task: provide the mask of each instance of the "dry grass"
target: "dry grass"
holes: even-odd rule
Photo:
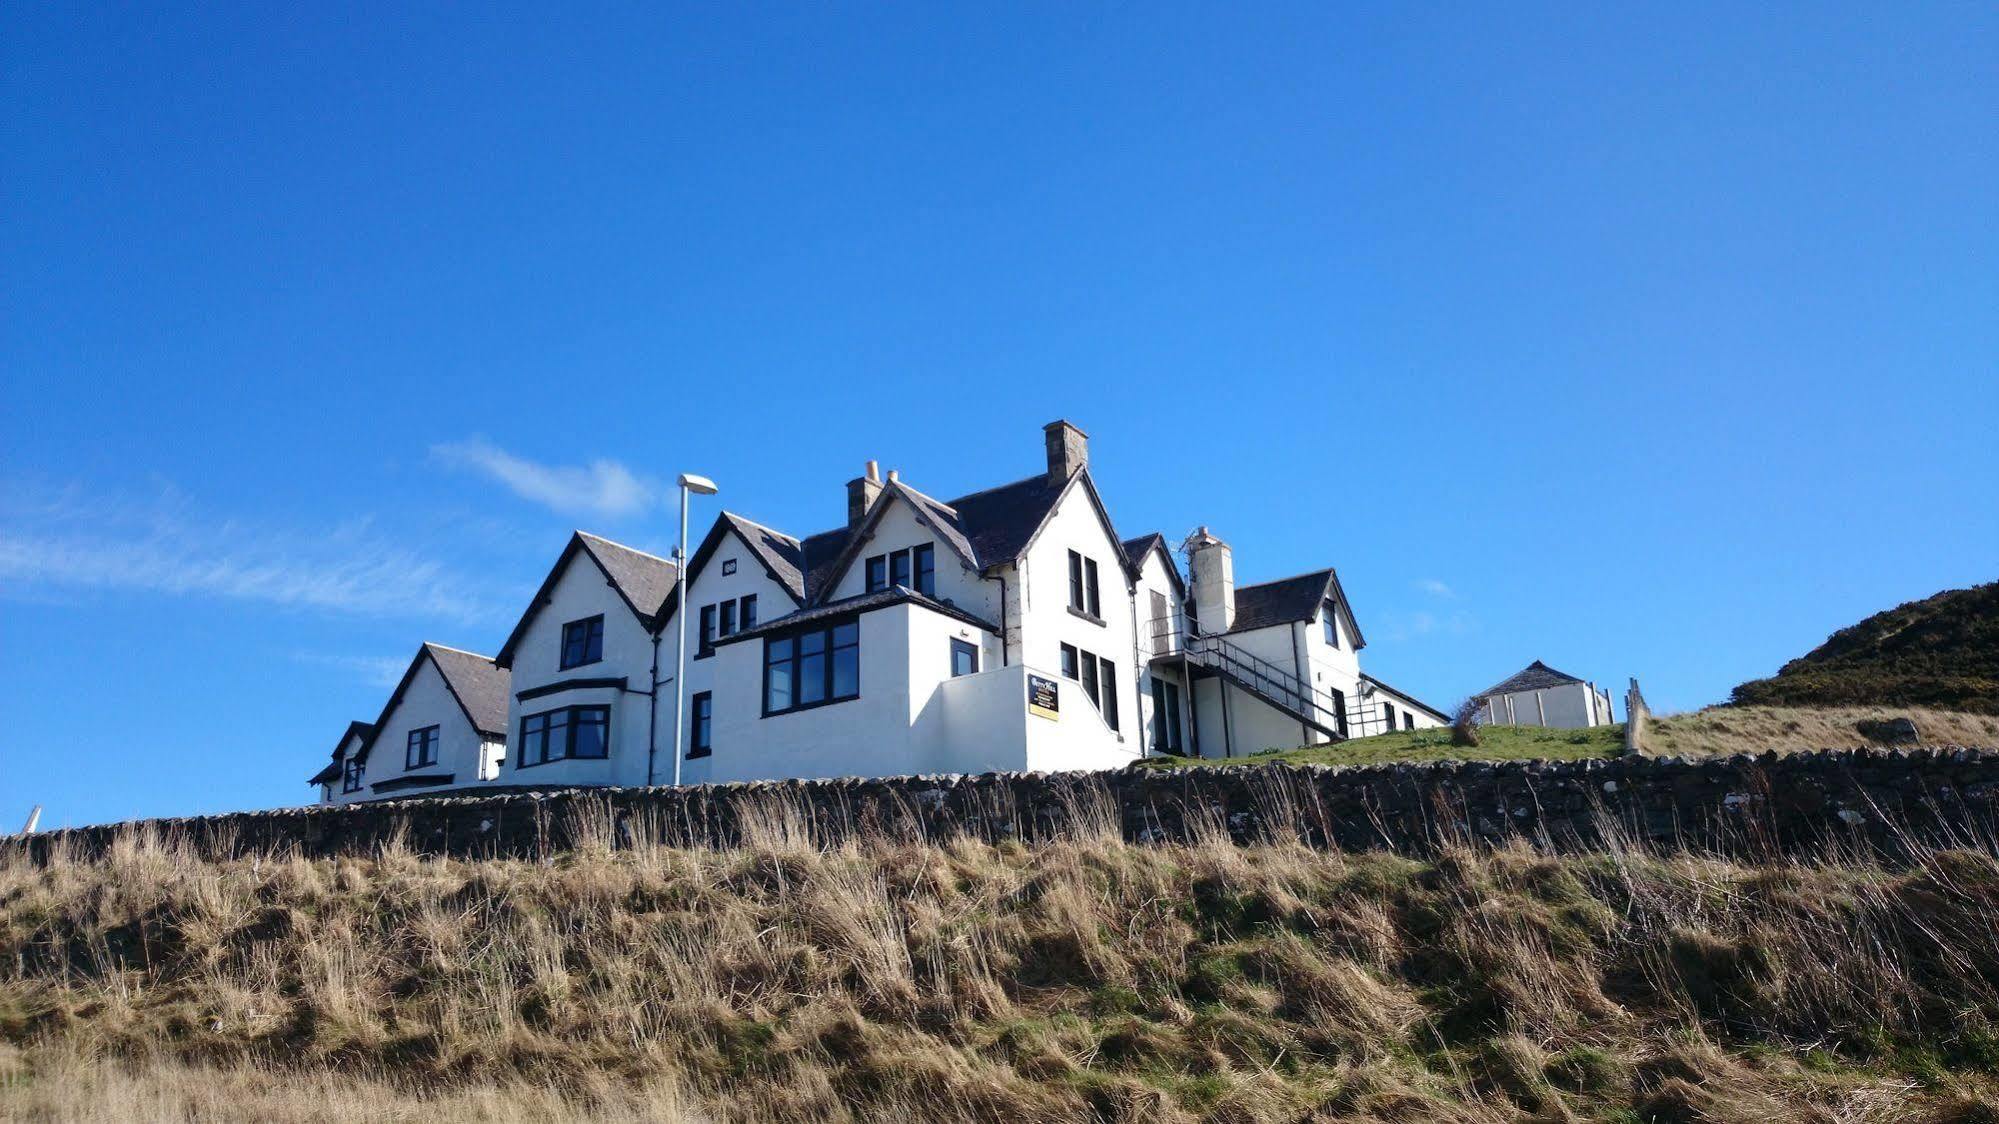
[[[1841,707],[1807,708],[1731,706],[1657,718],[1646,729],[1647,752],[1656,755],[1695,755],[1801,751],[1828,748],[1856,748],[1870,744],[1858,731],[1857,722],[1905,717],[1913,719],[1926,745],[1999,746],[1999,717],[1911,707]]]
[[[1999,1120],[1999,860],[1987,852],[1927,852],[1897,871],[1837,860],[1757,866],[1618,845],[1588,856],[1450,851],[1434,861],[1313,851],[1291,843],[1130,846],[1102,830],[1037,846],[859,840],[819,849],[788,810],[775,807],[753,845],[720,853],[654,846],[575,852],[548,863],[415,857],[199,859],[184,842],[133,835],[98,861],[59,855],[43,866],[0,852],[0,1117],[34,1120],[356,1120],[1045,1121],[1756,1121]]]

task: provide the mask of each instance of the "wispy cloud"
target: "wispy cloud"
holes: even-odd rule
[[[497,604],[442,564],[386,540],[363,522],[299,529],[254,526],[239,520],[203,518],[183,495],[168,487],[149,499],[95,496],[75,487],[40,492],[12,485],[0,530],[0,586],[9,596],[33,598],[87,591],[147,592],[172,596],[202,596],[333,613],[386,617],[415,616],[479,623],[496,619]]]
[[[1439,579],[1431,578],[1426,578],[1418,581],[1415,586],[1420,590],[1433,596],[1447,599],[1456,597],[1455,591],[1447,584]]]
[[[519,496],[563,514],[589,514],[608,517],[632,514],[655,505],[662,490],[657,481],[638,475],[619,462],[600,458],[584,466],[549,466],[511,454],[479,436],[463,441],[432,446],[431,453],[439,461],[450,466],[474,471],[498,481]]]
[[[300,663],[343,671],[373,686],[392,688],[399,683],[410,662],[410,657],[382,657],[350,655],[299,650],[290,653],[292,659]]]

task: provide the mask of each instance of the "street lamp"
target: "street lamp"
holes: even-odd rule
[[[699,475],[682,473],[678,479],[680,498],[680,535],[676,558],[678,591],[675,687],[676,692],[673,782],[676,787],[680,785],[686,732],[685,711],[687,696],[684,683],[687,633],[686,623],[688,612],[687,535],[689,494],[715,495],[719,489],[712,480]]]

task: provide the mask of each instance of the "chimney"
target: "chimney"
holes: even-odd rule
[[[1066,420],[1058,420],[1044,425],[1048,478],[1051,483],[1059,485],[1065,483],[1076,472],[1088,465],[1088,439],[1085,433]]]
[[[883,489],[877,462],[869,459],[866,463],[865,476],[847,482],[847,521],[850,528],[861,522]]]
[[[1182,545],[1189,559],[1195,612],[1203,634],[1223,633],[1233,626],[1235,615],[1235,586],[1231,548],[1222,540],[1211,534],[1206,526],[1202,526]]]

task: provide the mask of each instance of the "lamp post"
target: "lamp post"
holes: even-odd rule
[[[680,498],[680,530],[676,561],[677,566],[678,604],[675,613],[677,624],[675,690],[676,694],[673,781],[676,787],[680,786],[686,731],[685,710],[687,698],[684,681],[685,672],[688,604],[687,543],[689,493],[715,495],[719,489],[712,480],[699,475],[682,473],[678,479]]]

